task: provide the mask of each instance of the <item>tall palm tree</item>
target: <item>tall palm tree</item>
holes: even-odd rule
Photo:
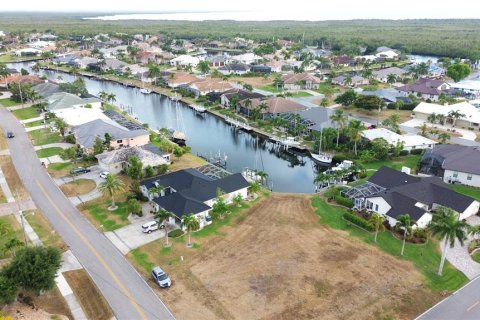
[[[157,81],[157,77],[159,77],[161,73],[160,66],[159,68],[158,64],[150,64],[149,67],[149,75],[154,81],[155,85]]]
[[[433,220],[429,228],[432,235],[444,240],[444,248],[438,272],[438,275],[441,276],[443,271],[444,264],[448,247],[447,245],[450,244],[451,249],[454,245],[457,239],[462,245],[466,239],[469,228],[468,224],[463,220],[459,220],[459,214],[452,210],[453,209],[442,207],[437,208],[438,216],[434,216]]]
[[[191,247],[192,246],[191,239],[191,233],[200,229],[200,224],[198,220],[193,214],[189,214],[183,219],[183,223],[186,228],[188,235],[188,241],[187,246]]]
[[[404,215],[399,215],[397,218],[397,222],[396,227],[400,229],[403,229],[403,241],[402,246],[401,253],[402,257],[404,255],[404,251],[406,239],[407,235],[411,233],[412,229],[412,227],[415,223],[411,220],[411,218],[409,214],[402,214]]]
[[[197,70],[198,70],[205,76],[210,70],[210,65],[209,61],[205,60],[201,61],[200,61],[197,66]]]
[[[354,142],[354,154],[357,155],[357,145],[360,140],[361,140],[362,136],[361,134],[363,130],[367,129],[366,128],[361,121],[357,120],[353,120],[349,122],[348,127],[348,131],[350,140]]]
[[[377,236],[379,231],[383,231],[385,228],[385,226],[383,224],[385,217],[382,215],[375,213],[373,213],[371,218],[370,220],[375,230],[374,242],[376,243],[377,241]]]
[[[99,185],[98,190],[104,194],[105,195],[109,195],[111,198],[111,205],[109,209],[113,210],[116,208],[115,204],[115,200],[114,198],[115,194],[119,192],[124,190],[124,183],[116,176],[110,173],[106,176],[106,177],[104,181]]]
[[[387,83],[392,84],[396,82],[397,78],[395,74],[388,74],[387,77]]]
[[[336,146],[338,147],[339,142],[339,138],[340,130],[343,129],[343,128],[345,124],[346,118],[343,110],[337,108],[334,113],[330,116],[330,120],[336,125],[337,129],[337,133]]]
[[[465,114],[463,114],[458,110],[453,110],[449,112],[447,116],[451,118],[452,120],[452,126],[454,127],[456,123],[457,120],[462,117],[465,117]]]
[[[347,76],[346,78],[345,76],[344,82],[344,86],[346,86],[346,87],[351,85],[352,83],[352,78],[351,76]]]
[[[434,113],[430,114],[427,118],[427,121],[431,123],[432,124],[432,128],[433,126],[436,122],[437,121],[437,117],[436,113]]]
[[[174,216],[172,213],[162,208],[159,211],[154,214],[154,218],[157,222],[159,226],[163,224],[164,226],[165,236],[166,242],[165,240],[165,245],[168,246],[169,245],[168,232],[168,222],[169,218]]]
[[[112,104],[116,101],[116,95],[112,93],[110,93],[109,95],[108,93],[107,100],[108,101]]]
[[[445,115],[441,114],[437,114],[439,115],[436,115],[436,118],[438,122],[442,125],[444,125],[446,119]]]
[[[101,100],[108,101],[109,93],[106,93],[108,92],[101,90],[103,91],[99,92],[99,97]]]

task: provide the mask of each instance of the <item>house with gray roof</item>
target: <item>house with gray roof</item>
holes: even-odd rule
[[[170,164],[170,154],[163,152],[155,146],[151,145],[147,145],[143,146],[137,146],[121,148],[106,152],[96,155],[101,170],[109,172],[113,174],[118,174],[128,166],[129,157],[136,156],[142,164],[144,169],[149,166],[153,168],[163,165]]]
[[[480,147],[476,146],[446,145],[438,145],[424,154],[421,161],[421,167],[420,172],[441,177],[445,183],[459,183],[476,187],[480,187]]]
[[[105,135],[107,134],[111,137],[111,141],[109,147],[113,149],[117,149],[125,147],[140,146],[145,145],[149,143],[149,134],[147,130],[141,129],[129,130],[126,128],[111,120],[98,119],[76,126],[72,127],[72,131],[76,139],[77,144],[88,152],[92,152],[97,137],[105,141]]]
[[[403,76],[406,72],[406,71],[400,68],[396,67],[388,67],[390,68],[386,68],[372,71],[373,78],[381,82],[386,83],[388,80],[389,75],[394,75],[397,80],[396,81]]]
[[[38,95],[45,99],[56,93],[62,92],[60,91],[59,85],[52,83],[48,82],[44,82],[36,85],[32,87],[33,90],[38,93]]]
[[[370,211],[385,216],[390,225],[396,225],[398,215],[409,214],[412,220],[417,224],[413,227],[423,228],[427,226],[431,221],[436,209],[440,206],[450,208],[459,213],[459,219],[465,219],[478,213],[479,209],[479,202],[472,198],[461,194],[454,191],[438,177],[427,177],[413,176],[385,166],[379,169],[366,183],[346,190],[342,193],[354,201],[356,209]]]
[[[239,196],[244,199],[247,197],[248,181],[243,177],[241,173],[232,174],[220,179],[215,179],[208,176],[195,169],[186,169],[143,180],[140,184],[140,188],[143,194],[151,200],[156,210],[164,209],[174,214],[176,223],[180,223],[186,215],[191,213],[199,220],[201,229],[212,222],[209,214],[217,198],[218,191],[220,190],[224,193],[222,197],[227,204],[231,203],[234,197]],[[160,188],[163,190],[157,193],[155,189]]]
[[[65,92],[59,92],[49,95],[46,99],[48,104],[46,107],[47,111],[56,113],[54,112],[60,111],[64,109],[84,107],[87,105],[91,105],[91,108],[99,109],[101,106],[101,100],[94,98],[82,98],[73,94]]]
[[[380,88],[380,89],[369,91],[364,90],[360,92],[359,93],[359,94],[364,95],[373,95],[378,97],[382,99],[387,103],[394,103],[398,100],[402,100],[405,104],[410,104],[414,102],[410,99],[411,98],[406,97],[401,94],[396,90],[392,88]]]

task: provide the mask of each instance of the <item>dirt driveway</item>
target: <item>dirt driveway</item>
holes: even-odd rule
[[[254,206],[232,226],[221,229],[221,234],[195,240],[200,246],[197,250],[187,249],[177,242],[169,254],[158,254],[158,248],[148,251],[149,259],[163,265],[173,278],[173,286],[167,290],[156,290],[178,319],[410,319],[428,307],[437,297],[422,286],[422,276],[410,263],[398,260],[341,232],[332,230],[319,224],[307,196],[272,195]],[[183,262],[176,262],[181,254],[186,258]]]

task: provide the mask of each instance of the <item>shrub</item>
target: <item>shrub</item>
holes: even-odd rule
[[[415,155],[419,155],[423,153],[423,150],[421,149],[412,149],[410,152],[410,154]]]
[[[75,136],[72,134],[68,134],[70,135],[65,136],[65,142],[73,144],[77,143],[76,142]]]
[[[401,150],[399,154],[401,156],[405,156],[409,154],[409,151],[407,150]]]
[[[347,155],[346,155],[342,153],[337,153],[333,158],[333,162],[341,162],[348,159]]]
[[[365,219],[362,218],[354,214],[349,212],[345,212],[343,215],[343,218],[348,221],[353,223],[360,227],[369,231],[374,231],[374,229],[371,223]]]
[[[185,233],[180,229],[176,229],[171,231],[168,233],[168,236],[172,238],[176,238],[181,236]]]
[[[352,200],[348,198],[344,197],[340,195],[337,195],[335,198],[336,202],[341,205],[349,208],[353,208],[354,204]]]

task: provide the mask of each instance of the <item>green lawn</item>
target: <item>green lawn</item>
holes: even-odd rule
[[[17,118],[17,119],[22,120],[39,117],[40,114],[39,113],[37,108],[35,107],[27,107],[29,108],[24,108],[16,110],[12,112]]]
[[[480,263],[480,252],[477,252],[475,253],[471,256],[473,260],[479,263]]]
[[[347,231],[350,235],[359,239],[371,245],[376,246],[387,253],[399,258],[411,261],[415,266],[425,277],[426,284],[434,291],[453,291],[459,288],[463,285],[468,282],[467,277],[462,273],[453,267],[446,261],[442,277],[437,276],[441,255],[437,240],[433,239],[424,245],[419,245],[407,243],[404,256],[400,256],[402,242],[394,237],[391,233],[387,231],[379,233],[377,244],[373,243],[374,235],[366,232],[350,224],[346,221],[342,219],[344,209],[327,204],[324,200],[317,197],[312,197],[312,205],[316,208],[316,212],[320,219],[321,223],[326,224],[335,229]]]
[[[473,187],[459,184],[452,184],[451,187],[453,190],[457,192],[471,197],[477,200],[478,201],[480,201],[480,188]]]
[[[397,170],[401,170],[402,166],[405,166],[414,169],[418,166],[417,165],[421,158],[421,155],[411,155],[398,157],[391,160],[390,159],[363,163],[364,167],[367,169],[367,175],[370,176],[376,172],[371,170],[376,170],[383,166],[390,167]]]
[[[4,106],[5,107],[10,107],[15,106],[21,103],[18,103],[20,102],[15,101],[10,98],[5,98],[7,99],[0,99],[0,104]]]
[[[9,54],[3,54],[5,55],[0,55],[0,63],[7,63],[20,61],[24,61],[35,60],[35,57],[20,57],[15,55]]]
[[[304,91],[299,91],[297,92],[293,93],[292,92],[291,97],[308,97],[313,95],[308,92]]]
[[[117,202],[118,209],[114,211],[108,211],[107,207],[111,204],[111,200],[101,201],[94,201],[85,204],[86,212],[100,225],[101,225],[104,231],[112,231],[116,229],[120,228],[129,224],[128,217],[127,204],[124,202]]]
[[[270,85],[266,85],[259,88],[261,90],[269,91],[270,92],[275,93],[279,93],[283,91],[280,87],[278,88],[272,84],[268,84]]]
[[[6,226],[6,233],[0,237],[0,260],[11,256],[12,253],[5,250],[4,249],[5,244],[11,239],[14,238],[22,242],[23,244],[24,240],[23,233],[20,225],[12,214],[8,216],[0,217],[0,224]]]
[[[30,127],[34,127],[39,126],[44,124],[43,120],[36,120],[38,121],[29,122],[24,124],[24,126],[28,128]]]
[[[63,149],[59,147],[54,147],[50,148],[47,148],[36,151],[39,158],[43,158],[50,157],[55,155],[59,155],[62,151]]]
[[[61,138],[60,133],[55,132],[51,132],[49,128],[43,128],[45,129],[40,129],[32,131],[28,133],[30,137],[33,141],[33,143],[35,146],[48,144],[60,142]]]
[[[322,94],[324,94],[328,91],[329,91],[330,89],[331,93],[336,93],[340,92],[340,89],[337,87],[333,86],[329,83],[325,82],[321,82],[323,83],[320,83],[319,87],[316,91]]]

